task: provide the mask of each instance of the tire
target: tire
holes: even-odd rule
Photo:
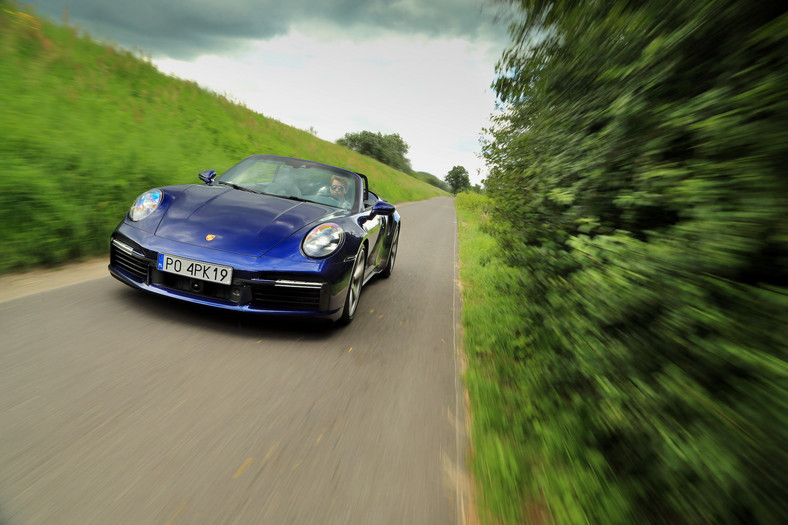
[[[366,261],[366,250],[363,244],[356,257],[351,273],[347,296],[341,317],[337,322],[341,325],[347,325],[353,320],[357,309],[364,280]]]
[[[390,250],[389,256],[386,267],[381,273],[381,277],[385,278],[389,278],[393,271],[396,259],[398,248],[399,235],[400,229],[398,225],[395,231]]]

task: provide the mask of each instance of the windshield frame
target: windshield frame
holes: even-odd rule
[[[270,155],[252,155],[243,159],[214,179],[212,184],[236,185],[247,191],[283,198],[331,206],[340,209],[348,209],[356,213],[362,201],[361,196],[366,188],[365,182],[358,173],[318,162],[289,157]],[[317,169],[315,180],[310,186],[320,183],[319,178],[330,181],[335,175],[340,177],[349,178],[355,188],[350,190],[352,199],[348,201],[349,206],[344,206],[328,195],[309,193],[305,195],[278,195],[266,191],[284,167],[288,167],[296,175],[303,175],[310,169]],[[269,180],[262,182],[244,182],[243,178],[250,168],[261,163],[270,164],[273,171]],[[299,185],[304,182],[309,183],[308,177],[301,177]],[[326,188],[321,188],[321,193]]]

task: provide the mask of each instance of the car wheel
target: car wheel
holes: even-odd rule
[[[351,322],[355,315],[359,301],[364,278],[366,262],[366,251],[363,245],[357,256],[352,270],[345,303],[341,318],[339,320],[339,324],[345,325]]]
[[[400,229],[399,225],[395,231],[391,246],[390,251],[389,257],[385,269],[381,273],[382,278],[388,278],[392,273],[396,259],[398,247],[399,233]]]

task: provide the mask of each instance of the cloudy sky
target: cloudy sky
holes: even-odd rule
[[[38,12],[56,19],[66,19],[98,38],[115,42],[127,48],[142,50],[165,73],[192,80],[267,116],[299,128],[315,130],[321,139],[334,141],[348,132],[366,130],[384,133],[399,133],[410,146],[408,156],[415,170],[426,171],[443,178],[455,164],[468,168],[473,182],[479,182],[487,172],[479,156],[479,137],[494,109],[495,96],[490,87],[494,77],[494,67],[508,41],[499,8],[484,0],[31,0]]]

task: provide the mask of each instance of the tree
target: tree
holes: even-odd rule
[[[407,173],[411,172],[410,162],[406,157],[409,147],[399,134],[384,135],[379,132],[362,131],[355,133],[346,133],[344,137],[337,140],[338,144],[373,158],[396,169]]]
[[[451,188],[452,193],[456,194],[465,191],[470,191],[471,187],[469,175],[468,171],[463,166],[454,166],[446,176],[444,180],[448,183]]]

